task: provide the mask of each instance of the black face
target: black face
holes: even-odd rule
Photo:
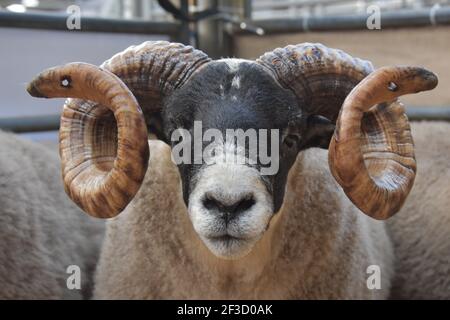
[[[164,110],[162,115],[164,135],[163,140],[173,146],[178,142],[172,142],[171,138],[173,131],[180,128],[187,129],[194,138],[194,121],[201,121],[203,131],[212,128],[217,129],[225,135],[226,129],[241,129],[245,131],[249,129],[268,129],[268,138],[274,128],[279,131],[279,169],[275,174],[262,176],[268,192],[272,195],[274,212],[278,211],[282,204],[288,172],[294,162],[299,151],[311,147],[327,147],[334,127],[330,122],[323,118],[304,114],[293,92],[282,88],[272,76],[261,66],[253,62],[230,59],[225,59],[210,63],[191,78],[185,85],[166,100]],[[188,206],[189,195],[195,186],[195,175],[206,164],[178,164],[182,180],[184,200]],[[264,166],[259,157],[253,166],[259,169]],[[270,154],[272,143],[266,143]],[[201,141],[203,148],[209,143]],[[191,155],[194,156],[193,144]]]

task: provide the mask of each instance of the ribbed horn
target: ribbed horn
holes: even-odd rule
[[[122,211],[138,191],[146,172],[149,154],[147,139],[147,130],[142,112],[134,96],[120,79],[110,72],[93,65],[82,63],[71,63],[66,65],[49,69],[41,73],[28,85],[28,91],[32,96],[49,98],[68,97],[90,100],[99,105],[77,102],[75,108],[70,104],[65,108],[61,119],[60,134],[60,152],[65,190],[73,201],[85,211],[93,216],[103,218],[111,217]],[[117,142],[115,138],[117,130]]]
[[[357,85],[346,98],[337,121],[336,129],[329,148],[329,163],[331,172],[352,202],[366,214],[376,219],[383,220],[388,218],[400,210],[413,185],[416,171],[416,163],[414,153],[414,146],[407,117],[403,105],[395,99],[402,95],[433,89],[438,83],[437,77],[432,73],[422,68],[410,67],[385,67],[377,70]]]
[[[401,68],[381,69],[372,75],[373,69],[371,63],[351,56],[340,50],[328,48],[320,44],[305,43],[297,45],[292,45],[269,52],[260,57],[257,62],[264,66],[278,81],[280,85],[293,91],[297,98],[299,107],[307,114],[316,114],[324,116],[331,120],[336,121],[344,101],[346,102],[335,131],[329,150],[329,162],[332,173],[347,195],[357,207],[370,216],[379,219],[386,219],[400,209],[413,184],[416,169],[413,144],[409,124],[402,105],[394,100],[400,95],[434,88],[437,84],[437,77],[430,72],[419,68]],[[387,102],[371,109],[371,107],[382,102]],[[363,84],[357,85],[370,74]]]
[[[297,98],[299,107],[306,113],[321,115],[334,122],[337,118],[340,109],[345,98],[352,89],[374,69],[370,62],[353,57],[340,50],[329,48],[321,44],[304,43],[296,45],[291,45],[268,52],[260,57],[257,62],[265,67],[278,81],[284,87],[293,91]]]
[[[146,171],[148,163],[148,148],[146,124],[150,118],[161,112],[164,98],[183,85],[197,70],[210,61],[206,54],[189,46],[163,41],[156,41],[130,47],[103,63],[100,68],[85,64],[71,64],[44,72],[31,83],[28,90],[31,95],[38,97],[71,97],[77,99],[67,99],[61,119],[60,140],[60,151],[65,189],[71,199],[90,215],[103,218],[113,217],[120,213],[133,198],[138,190]]]

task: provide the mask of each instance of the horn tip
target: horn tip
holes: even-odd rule
[[[423,68],[419,68],[418,71],[418,75],[425,81],[426,85],[426,90],[431,90],[435,88],[438,84],[438,78],[436,74],[430,71]]]
[[[30,83],[29,83],[26,89],[29,94],[33,97],[42,98],[47,98],[47,96],[46,96],[39,91],[36,87],[34,81]]]

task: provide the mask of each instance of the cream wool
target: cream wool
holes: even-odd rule
[[[395,247],[396,270],[393,284],[392,297],[404,299],[450,299],[450,161],[450,123],[442,122],[420,122],[412,124],[412,130],[415,142],[418,168],[415,184],[409,197],[402,210],[395,216],[387,221],[392,241]]]
[[[70,201],[64,192],[61,181],[59,160],[55,152],[39,144],[24,140],[15,135],[0,131],[0,299],[78,299],[91,297],[92,277],[99,252],[100,244],[103,234],[103,222],[89,218]],[[65,272],[69,265],[78,265],[81,271],[81,290],[69,290],[66,285],[66,280],[71,275]]]

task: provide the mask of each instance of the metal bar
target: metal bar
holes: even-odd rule
[[[53,131],[59,129],[60,119],[60,115],[43,115],[41,116],[30,116],[16,117],[0,118],[0,129],[7,131],[10,131],[18,133],[30,132]],[[406,113],[411,121],[445,121],[450,122],[450,106],[448,107],[406,107]]]
[[[198,22],[197,26],[198,42],[198,48],[208,54],[212,58],[217,59],[221,57],[230,55],[231,47],[229,35],[224,32],[222,21],[218,18],[221,16],[215,16],[214,18],[204,19]],[[199,7],[204,10],[208,9],[215,10],[219,8],[219,0],[204,0],[198,2]],[[234,8],[231,4],[229,8]],[[228,1],[224,4],[228,4]]]
[[[60,120],[60,115],[44,115],[40,116],[32,116],[16,117],[0,118],[0,129],[7,131],[11,131],[16,133],[31,132],[51,131],[55,130],[59,130]]]
[[[329,5],[347,3],[356,2],[353,0],[305,0],[303,1],[283,1],[271,2],[255,1],[254,8],[256,10],[260,10],[275,9],[273,10],[282,9],[297,8],[308,7],[318,5]]]
[[[251,23],[264,29],[265,33],[280,33],[295,32],[318,31],[330,31],[363,29],[367,29],[367,20],[370,14],[360,14],[358,15],[307,17],[301,17],[293,19],[274,19],[254,20]],[[402,10],[390,12],[381,12],[381,28],[414,27],[436,25],[450,25],[450,7],[441,7],[443,8],[410,10]],[[242,33],[243,31],[236,27],[233,31],[237,33]]]
[[[419,121],[423,120],[432,121],[450,121],[450,107],[406,107],[406,111],[408,118],[412,121]]]
[[[254,1],[254,4],[252,0],[244,0],[244,11],[243,15],[244,19],[251,19],[252,17],[252,8],[255,4],[256,6],[257,1]]]
[[[180,27],[179,23],[171,22],[156,22],[129,20],[113,19],[86,17],[81,17],[81,32],[98,32],[121,33],[148,34],[152,34],[169,35],[174,36],[178,34]],[[17,13],[0,11],[0,27],[31,28],[35,29],[68,30],[66,22],[69,16],[61,14],[48,14],[26,13]]]
[[[190,25],[188,21],[181,21],[181,23],[178,35],[178,41],[186,45],[190,45],[191,43],[191,30]],[[180,11],[186,16],[190,15],[189,14],[189,4],[187,0],[180,0]]]

